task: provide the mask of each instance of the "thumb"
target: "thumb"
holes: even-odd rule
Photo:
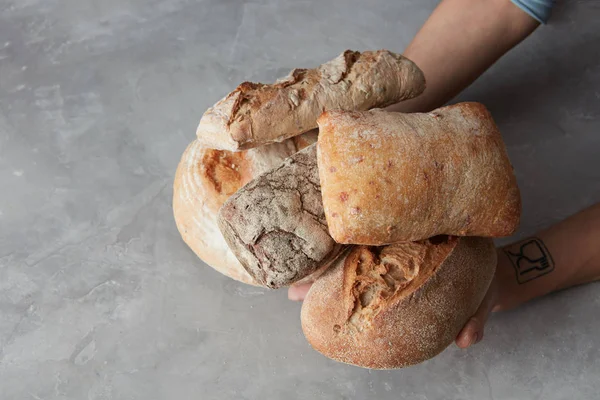
[[[311,286],[312,286],[312,282],[307,284],[296,285],[289,287],[288,292],[288,299],[294,301],[303,301]]]
[[[484,326],[494,305],[496,296],[496,281],[494,280],[491,284],[489,289],[481,304],[473,316],[469,319],[456,338],[456,343],[458,347],[465,349],[482,340],[484,333]]]

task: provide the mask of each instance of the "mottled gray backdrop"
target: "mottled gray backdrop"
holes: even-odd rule
[[[272,81],[294,67],[318,65],[348,48],[360,50],[386,48],[401,52],[437,3],[432,0],[195,0],[0,0],[0,399],[384,399],[597,399],[600,391],[600,285],[592,284],[538,300],[516,311],[493,316],[482,343],[465,352],[453,346],[430,362],[400,371],[376,372],[338,364],[313,351],[302,336],[299,320],[300,305],[287,301],[285,291],[268,291],[238,284],[204,266],[180,239],[171,215],[172,178],[181,153],[194,136],[196,124],[205,109],[244,80]],[[597,0],[561,1],[550,24],[542,28],[477,81],[460,99],[482,101],[491,109],[505,137],[523,195],[524,213],[520,235],[528,234],[600,200],[600,4]]]

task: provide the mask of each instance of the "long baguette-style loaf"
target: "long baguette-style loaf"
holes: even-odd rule
[[[331,236],[339,243],[382,245],[396,242],[421,240],[441,234],[494,237],[511,235],[518,227],[521,206],[519,190],[501,135],[490,114],[483,105],[475,103],[462,103],[422,114],[407,114],[387,112],[380,110],[361,112],[332,111],[324,113],[319,119],[318,162],[324,208]]]
[[[335,59],[313,69],[295,69],[286,77],[273,84],[244,82],[228,95],[206,111],[199,124],[197,131],[198,140],[204,147],[234,151],[251,148],[292,137],[317,127],[316,120],[323,111],[332,109],[365,110],[376,107],[382,107],[417,96],[423,92],[425,85],[423,73],[414,63],[402,56],[385,50],[360,52],[347,50]]]
[[[468,319],[475,313],[487,291],[495,271],[497,256],[491,239],[471,237],[437,237],[425,241],[404,243],[380,247],[357,246],[342,256],[313,284],[302,306],[301,316],[302,328],[308,341],[317,351],[335,360],[367,368],[386,369],[398,368],[418,363],[433,357],[446,348],[455,338]]]
[[[335,243],[328,233],[319,188],[319,180],[316,159],[316,143],[288,158],[279,166],[257,177],[230,197],[221,208],[218,219],[218,224],[228,245],[248,272],[260,285],[275,288],[292,284],[320,269],[325,268],[341,250],[342,246]]]
[[[173,210],[177,227],[184,241],[204,262],[223,274],[236,280],[253,285],[260,285],[246,271],[229,248],[218,227],[217,220],[218,211],[226,200],[249,181],[263,173],[279,165],[288,157],[316,141],[318,137],[315,130],[279,143],[275,143],[246,151],[233,152],[203,148],[198,141],[192,142],[185,151],[178,166],[175,177],[173,197]]]

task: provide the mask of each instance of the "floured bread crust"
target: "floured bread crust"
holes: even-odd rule
[[[316,143],[295,154],[286,160],[279,166],[257,177],[229,198],[220,209],[218,223],[225,239],[234,253],[251,276],[260,284],[273,288],[290,285],[306,277],[329,263],[341,251],[341,246],[335,243],[328,232],[322,205],[316,159]]]
[[[402,56],[385,50],[360,52],[348,50],[336,58],[314,69],[295,69],[286,77],[273,84],[244,82],[228,95],[206,111],[199,124],[197,131],[198,140],[205,147],[235,151],[251,148],[292,137],[317,127],[316,120],[323,111],[333,109],[356,110],[366,110],[376,107],[383,107],[420,95],[425,88],[425,80],[422,72],[414,63]]]
[[[404,241],[420,240],[442,234],[466,236],[498,237],[512,235],[518,227],[521,209],[520,192],[501,135],[490,114],[483,105],[476,103],[461,103],[428,113],[406,114],[377,110],[362,112],[330,111],[319,117],[318,162],[324,208],[331,236],[339,243],[381,245]]]
[[[311,345],[325,356],[346,363],[368,368],[383,369],[399,368],[424,361],[440,353],[451,343],[469,318],[473,315],[480,304],[493,278],[497,260],[493,242],[485,238],[440,236],[424,241],[378,247],[356,246],[339,258],[313,285],[303,303],[301,317],[304,334]]]
[[[317,133],[313,131],[285,141],[242,152],[232,152],[205,148],[197,141],[192,142],[185,151],[178,166],[174,183],[173,206],[176,224],[184,241],[204,262],[225,275],[242,282],[254,285],[259,285],[244,269],[228,247],[217,225],[217,214],[224,202],[233,194],[253,178],[277,166],[288,157],[316,141]]]

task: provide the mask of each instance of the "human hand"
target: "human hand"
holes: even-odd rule
[[[495,276],[481,304],[473,316],[466,323],[457,336],[455,341],[458,347],[465,349],[479,342],[483,337],[484,331],[484,327],[489,315],[496,303],[498,296],[498,284]],[[293,301],[303,301],[312,284],[292,285],[288,290],[288,298]]]
[[[312,283],[306,283],[308,284],[293,285],[288,288],[288,299],[294,301],[303,301],[310,288],[312,285]]]
[[[457,336],[455,342],[459,348],[465,349],[474,344],[478,343],[483,339],[484,331],[484,327],[489,315],[497,304],[498,294],[498,283],[495,275],[485,296],[476,312],[465,324]]]

